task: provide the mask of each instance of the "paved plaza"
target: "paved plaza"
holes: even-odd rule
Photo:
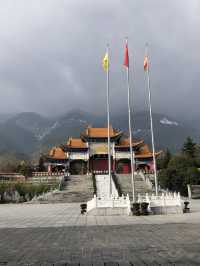
[[[37,204],[33,205],[25,204],[10,204],[0,205],[0,265],[111,265],[200,265],[200,201],[193,201],[191,213],[182,215],[178,214],[164,216],[164,215],[140,217],[126,216],[98,216],[80,215],[80,211],[79,204]]]
[[[0,228],[27,228],[50,227],[82,226],[93,226],[122,225],[149,224],[160,224],[177,223],[200,224],[200,201],[198,200],[196,201],[192,201],[191,213],[187,214],[156,215],[142,216],[137,217],[133,216],[103,216],[81,215],[80,212],[80,203],[71,203],[49,204],[6,204],[0,205]]]

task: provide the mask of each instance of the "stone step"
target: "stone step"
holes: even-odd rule
[[[131,174],[127,175],[127,174],[125,175],[116,175],[118,182],[121,188],[121,190],[124,195],[129,194],[129,195],[132,200],[132,187],[131,178]],[[146,193],[151,192],[151,190],[145,181],[143,176],[141,174],[137,174],[133,177],[135,177],[135,186],[136,194],[139,193],[142,195]]]
[[[62,191],[55,191],[50,193],[46,193],[43,197],[38,197],[37,201],[41,203],[61,203],[61,202],[65,203],[70,202],[68,203],[75,202],[85,202],[89,200],[93,197],[93,186],[92,177],[87,175],[81,175],[79,176],[69,176],[65,182],[63,188],[62,186]]]

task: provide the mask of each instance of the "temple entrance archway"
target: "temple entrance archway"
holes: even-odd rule
[[[90,172],[108,172],[108,155],[106,154],[98,154],[91,156],[89,160],[89,168]],[[111,169],[113,169],[113,159],[111,156]]]
[[[121,159],[117,161],[116,164],[116,173],[121,174],[127,174],[131,173],[131,163],[130,159]]]
[[[150,166],[147,164],[139,164],[137,167],[137,171],[141,171],[145,173],[146,173],[150,172]]]
[[[50,169],[51,169],[51,172],[56,173],[64,172],[65,170],[65,165],[60,165],[62,164],[58,165],[60,164],[56,165],[52,165]]]
[[[75,175],[82,175],[87,174],[87,163],[85,161],[81,160],[74,160],[70,162],[70,174]]]

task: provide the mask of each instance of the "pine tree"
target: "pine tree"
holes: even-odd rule
[[[171,158],[171,154],[169,150],[170,149],[167,149],[164,156],[163,160],[162,165],[163,168],[167,168],[169,162]]]
[[[191,137],[187,137],[187,138],[184,144],[183,145],[182,152],[186,155],[192,158],[194,158],[195,153],[196,149],[196,143],[194,142],[193,141]]]
[[[39,161],[39,171],[41,172],[45,171],[44,160],[44,155],[41,155]]]

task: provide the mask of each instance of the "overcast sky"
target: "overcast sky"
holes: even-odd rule
[[[0,2],[0,95],[1,99],[0,112],[8,112],[35,111],[45,115],[56,115],[75,108],[79,108],[95,112],[105,112],[106,78],[101,66],[101,62],[105,51],[106,43],[110,43],[110,88],[112,113],[127,108],[127,94],[125,70],[123,66],[124,46],[124,37],[129,36],[129,42],[131,86],[134,98],[133,102],[135,109],[142,109],[146,106],[147,96],[143,66],[145,43],[148,42],[150,47],[152,103],[154,111],[170,114],[174,116],[182,114],[188,117],[198,116],[200,107],[200,0],[169,0],[165,1],[157,0],[69,0],[8,0]]]

